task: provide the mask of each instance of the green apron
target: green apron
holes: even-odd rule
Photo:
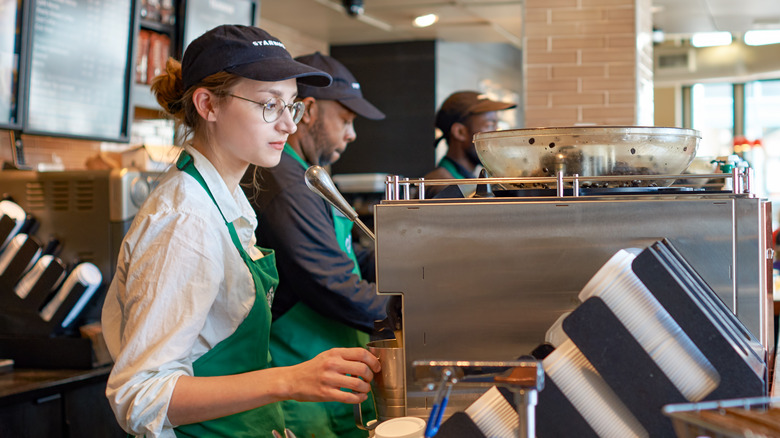
[[[309,360],[326,350],[338,347],[365,347],[369,340],[368,334],[323,316],[303,303],[298,301],[290,310],[273,322],[271,329],[270,349],[273,360],[273,366],[289,366]],[[286,426],[299,437],[314,438],[359,438],[368,437],[367,432],[356,428],[353,411],[353,405],[335,402],[300,402],[290,400],[282,402]],[[359,267],[351,247],[351,236],[352,222],[332,208],[335,232],[340,248],[347,253],[354,263],[353,273],[360,276]],[[362,406],[363,420],[368,421],[376,418],[371,396]],[[308,168],[307,163],[286,143],[284,152],[294,158],[304,169]]]
[[[453,161],[449,157],[445,156],[439,162],[438,166],[443,168],[447,170],[455,179],[466,179],[473,178],[473,175],[465,175],[459,172],[458,168]],[[475,193],[476,189],[476,185],[468,184],[462,184],[457,186],[462,192],[464,197],[470,197]]]
[[[258,260],[252,260],[243,248],[232,223],[225,221],[233,242],[249,270],[254,281],[256,297],[254,305],[243,322],[238,327],[234,333],[219,343],[193,363],[194,376],[214,376],[231,375],[268,368],[270,360],[270,355],[268,345],[271,319],[270,304],[278,279],[274,254],[271,250],[264,250],[265,256]],[[255,409],[208,421],[180,426],[174,429],[177,437],[231,437],[270,437],[272,429],[284,434],[284,420],[280,403],[273,403]],[[207,192],[216,205],[213,195],[201,175],[195,167],[189,154],[184,151],[177,163],[177,167],[195,178]]]
[[[457,167],[454,163],[449,157],[445,156],[439,161],[438,167],[441,167],[445,169],[456,179],[463,179],[472,178],[473,176],[464,175],[460,173]]]

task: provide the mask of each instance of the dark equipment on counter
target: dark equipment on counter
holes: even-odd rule
[[[10,242],[15,235],[20,232],[23,225],[26,219],[27,214],[20,206],[6,196],[7,199],[0,201],[0,251],[2,251]]]
[[[42,250],[40,242],[33,236],[21,233],[16,235],[0,255],[0,291],[5,291],[10,292],[22,277],[37,261],[41,254]]]
[[[160,174],[116,169],[60,172],[8,171],[0,172],[0,185],[3,189],[5,199],[1,201],[0,237],[10,238],[6,249],[0,253],[0,260],[7,259],[0,270],[0,357],[13,358],[19,367],[47,368],[91,368],[94,363],[91,340],[79,337],[77,328],[82,324],[98,320],[106,283],[113,275],[120,243],[138,209],[157,182]],[[33,233],[51,237],[44,249]]]

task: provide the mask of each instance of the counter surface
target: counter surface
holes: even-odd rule
[[[20,402],[47,396],[102,380],[106,380],[111,369],[110,365],[88,370],[52,370],[30,369],[16,369],[6,372],[0,373],[0,407]]]

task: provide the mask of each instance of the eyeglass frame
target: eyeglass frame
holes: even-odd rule
[[[302,119],[305,108],[305,104],[301,101],[295,101],[288,104],[282,99],[278,97],[271,97],[264,103],[256,101],[230,93],[228,93],[229,96],[253,103],[263,107],[263,113],[262,111],[263,120],[267,123],[274,123],[280,118],[285,109],[288,109],[292,118],[294,123],[297,124]],[[270,101],[276,99],[282,103],[281,109],[276,112],[274,118],[270,120],[266,113],[270,111],[268,107]],[[293,112],[294,110],[298,110],[297,115]]]

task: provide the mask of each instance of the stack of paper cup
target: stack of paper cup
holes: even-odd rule
[[[647,438],[648,433],[601,377],[572,341],[567,340],[544,359],[543,365],[548,378],[552,380],[595,432],[602,437],[618,437],[622,438],[635,437]]]
[[[581,291],[579,297],[582,302],[593,296],[599,296],[680,392],[690,401],[699,401],[716,388],[721,379],[713,366],[641,281],[634,273],[631,266],[635,256],[624,250],[620,250],[600,269]]]
[[[513,409],[510,403],[506,400],[497,387],[493,386],[465,410],[466,413],[485,436],[491,438],[516,438],[519,426],[519,420],[517,412]]]

